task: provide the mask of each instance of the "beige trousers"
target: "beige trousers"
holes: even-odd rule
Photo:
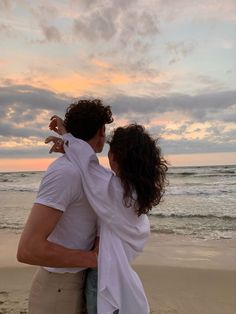
[[[82,271],[74,274],[70,273],[61,274],[49,272],[42,268],[39,268],[34,277],[31,288],[29,298],[29,314],[82,314],[86,313],[85,309],[84,288],[85,281],[86,275],[86,271]]]

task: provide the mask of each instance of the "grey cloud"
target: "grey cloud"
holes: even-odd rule
[[[143,42],[145,37],[155,35],[159,33],[159,23],[155,14],[150,13],[149,11],[137,10],[137,6],[133,6],[134,1],[118,1],[112,4],[105,2],[99,2],[99,5],[95,6],[90,6],[91,2],[86,2],[86,5],[90,7],[90,11],[86,10],[84,14],[82,13],[79,19],[75,19],[73,25],[74,31],[76,35],[84,38],[84,39],[92,41],[97,40],[108,40],[115,38],[117,44],[122,43],[127,45],[134,42],[141,37]]]
[[[235,146],[228,142],[222,143],[215,143],[209,140],[166,140],[162,138],[161,141],[161,146],[163,149],[163,153],[166,154],[184,154],[203,153],[207,153],[228,152],[235,152]]]
[[[115,3],[115,7],[118,8],[123,9],[127,9],[127,8],[132,6],[135,5],[135,6],[138,5],[138,1],[136,0],[128,0],[130,1],[124,0],[120,0],[115,2],[113,3]]]
[[[196,79],[201,81],[201,82],[205,84],[210,85],[217,83],[219,82],[216,80],[216,79],[206,75],[198,75],[196,78]]]
[[[149,52],[151,45],[149,43],[145,42],[141,39],[138,39],[133,42],[133,46],[134,50],[139,51],[141,53],[147,53],[148,50]]]
[[[40,138],[45,138],[47,135],[47,128],[48,120],[36,123],[37,117],[41,114],[43,110],[47,110],[49,119],[52,114],[58,114],[62,115],[65,111],[66,106],[69,104],[70,100],[66,96],[54,93],[50,91],[29,86],[24,85],[18,86],[10,86],[0,87],[0,135],[10,137],[14,136],[17,137],[25,137],[34,136]],[[28,123],[26,128],[23,123]]]
[[[39,125],[35,125],[35,127],[30,127],[24,128],[26,127],[21,127],[17,126],[17,122],[18,122],[16,119],[15,124],[13,123],[1,121],[0,130],[0,135],[4,137],[14,137],[18,138],[22,137],[23,138],[27,138],[31,136],[34,137],[41,138],[45,138],[47,137],[49,132],[48,132],[46,123],[45,121],[44,129],[45,130],[41,129]]]
[[[0,148],[0,154],[1,158],[29,158],[50,157],[54,158],[60,155],[49,155],[48,150],[49,152],[49,148],[46,144],[45,147],[33,147],[27,148],[29,147],[21,148]]]
[[[41,109],[56,110],[60,110],[65,107],[69,100],[69,98],[64,95],[58,94],[48,90],[40,88],[36,88],[28,85],[11,85],[7,86],[0,86],[0,101],[1,111],[4,107],[5,109],[14,104],[16,106],[20,109],[25,110],[29,108]]]
[[[234,143],[234,144],[236,148],[236,129],[230,129],[232,130],[225,131],[223,135],[225,136],[223,137],[227,140],[226,141]]]
[[[197,90],[198,94],[202,93],[209,93],[209,91],[217,91],[215,90],[221,91],[225,89],[226,85],[226,84],[219,80],[212,77],[208,75],[197,75],[195,78],[199,85],[199,83],[203,85],[203,88],[200,88]]]
[[[164,128],[162,128],[161,132],[162,136],[163,134],[168,135],[173,135],[171,134],[180,135],[186,134],[188,126],[189,126],[189,123],[187,122],[185,122],[185,124],[181,126],[176,130],[176,129],[174,130],[170,128],[168,128],[168,126]]]
[[[137,7],[136,1],[121,1],[113,2],[101,1],[96,5],[89,5],[89,10],[82,11],[79,17],[73,21],[73,32],[76,40],[83,40],[93,44],[96,42],[105,43],[105,47],[99,46],[96,52],[97,58],[104,58],[108,61],[111,60],[114,69],[119,68],[119,70],[125,69],[126,73],[132,76],[141,73],[152,77],[156,76],[155,64],[157,57],[150,53],[153,46],[153,39],[155,35],[159,35],[159,21],[155,12],[151,12],[149,8],[141,7]]]
[[[72,0],[73,3],[76,4],[80,5],[81,8],[86,9],[91,8],[89,7],[94,6],[100,3],[100,5],[102,1],[100,0],[101,1],[97,0]]]
[[[183,125],[176,130],[172,130],[167,127],[163,127],[160,131],[161,137],[161,143],[165,154],[182,154],[205,153],[230,152],[236,152],[236,139],[235,141],[236,128],[229,130],[228,131],[227,124],[220,124],[216,123],[207,129],[204,138],[198,139],[187,139],[188,134],[193,132],[188,129],[191,125],[191,121],[188,121]],[[180,138],[172,140],[170,139],[165,139],[165,135],[180,135]],[[194,132],[201,131],[201,129],[195,129]]]
[[[9,10],[10,9],[12,4],[12,0],[0,0],[0,9],[3,10]]]
[[[206,129],[208,135],[207,136],[208,139],[219,143],[230,142],[235,142],[236,145],[236,127],[233,128],[232,126],[230,129],[230,125],[220,125],[216,124]]]
[[[62,40],[62,36],[59,30],[54,26],[44,25],[44,23],[41,23],[41,25],[44,36],[48,42],[61,42]]]
[[[171,112],[188,116],[188,121],[176,131],[169,130],[167,125],[158,125],[148,128],[151,134],[158,136],[162,136],[174,134],[180,135],[188,132],[189,125],[194,122],[208,121],[212,121],[213,125],[206,133],[204,140],[188,140],[184,139],[171,141],[162,139],[163,147],[164,152],[168,154],[227,151],[235,151],[235,129],[231,125],[227,125],[229,118],[235,114],[236,104],[235,106],[236,91],[226,91],[207,94],[191,96],[187,95],[171,95],[164,97],[132,97],[120,95],[105,99],[105,103],[111,105],[115,116],[128,118],[132,122],[144,123],[148,125],[149,121],[153,118],[161,118],[162,114]],[[33,138],[38,141],[42,141],[48,134],[47,126],[50,115],[55,114],[63,115],[67,106],[72,101],[67,96],[54,93],[51,91],[24,85],[19,86],[13,85],[0,87],[0,130],[1,142],[7,141],[12,138],[20,141],[25,138]],[[11,156],[12,150],[1,149],[1,156]],[[45,118],[39,123],[36,122],[37,117],[45,110]],[[31,147],[23,151],[24,156],[33,154]],[[217,121],[224,121],[218,127]],[[21,154],[20,150],[16,151]]]
[[[123,46],[132,46],[137,40],[141,40],[145,44],[152,41],[152,36],[156,35],[160,33],[159,28],[159,23],[157,17],[153,14],[149,12],[145,12],[141,13],[134,9],[135,10],[130,10],[126,12],[122,12],[119,18],[119,27],[118,31],[119,35],[119,43],[123,44]]]
[[[79,5],[83,10],[87,11],[87,9],[91,9],[95,7],[106,7],[108,2],[110,6],[111,2],[106,1],[102,0],[72,0],[72,2]],[[124,0],[121,0],[117,1],[112,2],[115,4],[114,9],[125,9],[131,6],[132,6],[133,3],[137,4],[137,0],[128,0],[130,1]]]
[[[170,66],[172,64],[174,64],[180,61],[180,58],[173,58],[170,60],[169,61]]]
[[[48,3],[46,4],[48,5],[42,4],[35,3],[37,4],[32,3],[31,7],[29,7],[30,12],[37,18],[41,18],[40,19],[43,17],[54,18],[58,16],[59,12],[57,8],[53,6]]]
[[[74,20],[74,22],[73,26],[75,34],[80,35],[86,39],[93,40],[101,39],[105,40],[109,40],[110,39],[114,36],[116,32],[115,19],[116,17],[113,11],[108,8],[106,8],[101,12],[97,10],[97,11],[93,12],[90,16],[82,17],[80,19]]]
[[[218,92],[193,96],[181,94],[174,94],[164,97],[130,97],[122,95],[118,95],[109,100],[116,114],[124,114],[130,112],[135,112],[147,114],[148,113],[159,114],[167,112],[178,112],[186,114],[190,117],[198,121],[203,121],[216,119],[222,121],[226,114],[227,110],[231,112],[234,108],[236,96],[236,91],[226,91],[222,92]],[[229,117],[227,114],[227,120]]]
[[[214,112],[212,111],[208,111],[210,112],[206,113],[205,119],[214,120],[218,120],[226,122],[235,123],[236,119],[236,105],[232,105],[225,110],[219,110]]]
[[[180,42],[168,42],[166,45],[166,50],[169,55],[172,56],[169,62],[169,64],[172,64],[177,62],[183,58],[184,58],[192,54],[196,48],[197,46],[196,42],[186,42],[182,41]]]
[[[114,72],[119,71],[121,70],[126,72],[129,76],[134,77],[138,75],[142,75],[142,77],[145,77],[150,80],[153,78],[157,77],[159,75],[159,71],[155,68],[147,58],[143,57],[138,58],[138,57],[132,57],[126,56],[128,57],[124,57],[124,60],[119,62],[120,63],[113,67]]]
[[[224,120],[229,121],[230,115],[234,118],[236,102],[236,91],[226,91],[222,92],[218,92],[193,96],[181,94],[174,94],[164,97],[136,97],[121,95],[117,95],[111,98],[107,98],[107,100],[112,107],[115,114],[123,115],[131,112],[140,114],[159,114],[167,112],[180,112],[190,115],[188,116],[199,121],[210,120]],[[36,88],[31,86],[21,85],[12,85],[0,87],[0,114],[3,115],[6,109],[13,106],[18,115],[24,112],[28,109],[37,111],[43,109],[51,111],[64,111],[65,107],[71,100],[65,95],[57,94],[45,89]],[[27,113],[32,114],[32,112]]]
[[[159,33],[158,21],[155,15],[145,12],[139,17],[139,24],[137,25],[138,29],[138,33],[143,36],[148,35],[155,35]]]
[[[9,35],[11,34],[13,29],[12,28],[12,27],[6,24],[0,24],[0,33],[4,34]]]

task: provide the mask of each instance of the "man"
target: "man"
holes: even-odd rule
[[[56,314],[65,313],[75,314],[83,313],[83,291],[85,276],[85,267],[96,267],[96,252],[92,250],[96,235],[97,218],[87,200],[84,193],[79,171],[74,169],[72,164],[64,154],[50,165],[41,183],[38,194],[21,237],[18,248],[17,257],[18,261],[25,263],[42,266],[35,275],[31,289],[29,301],[29,314]],[[64,123],[67,131],[71,133],[76,137],[88,142],[96,153],[101,152],[105,141],[105,125],[113,121],[112,114],[109,106],[104,106],[99,99],[93,100],[81,100],[69,106],[66,113]]]

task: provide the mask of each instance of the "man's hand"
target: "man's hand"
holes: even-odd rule
[[[63,145],[64,147],[64,142],[61,138],[52,136],[50,136],[46,138],[45,141],[46,144],[52,142],[53,142],[53,145],[50,150],[49,153],[55,152],[58,153],[58,152],[61,153],[65,153],[64,149]]]
[[[56,132],[57,134],[62,135],[66,133],[67,133],[67,132],[64,125],[63,121],[59,116],[55,115],[51,117],[51,121],[49,125],[49,129]]]
[[[96,237],[94,245],[93,252],[95,252],[98,256],[99,252],[99,245],[100,237]]]

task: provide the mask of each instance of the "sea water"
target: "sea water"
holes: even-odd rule
[[[151,224],[151,229],[153,233],[179,234],[206,239],[236,238],[236,166],[212,166],[208,167],[186,167],[170,168],[168,172],[169,185],[167,186],[165,195],[163,201],[157,207],[152,209],[149,216]],[[17,232],[21,232],[31,208],[37,192],[39,185],[44,173],[42,172],[6,172],[0,174],[0,229],[8,229]]]
[[[212,166],[208,167],[170,168],[168,174],[169,183],[164,200],[160,205],[153,209],[150,216],[151,220],[152,231],[160,233],[172,233],[186,235],[191,235],[196,237],[213,239],[226,238],[236,238],[236,166]]]

